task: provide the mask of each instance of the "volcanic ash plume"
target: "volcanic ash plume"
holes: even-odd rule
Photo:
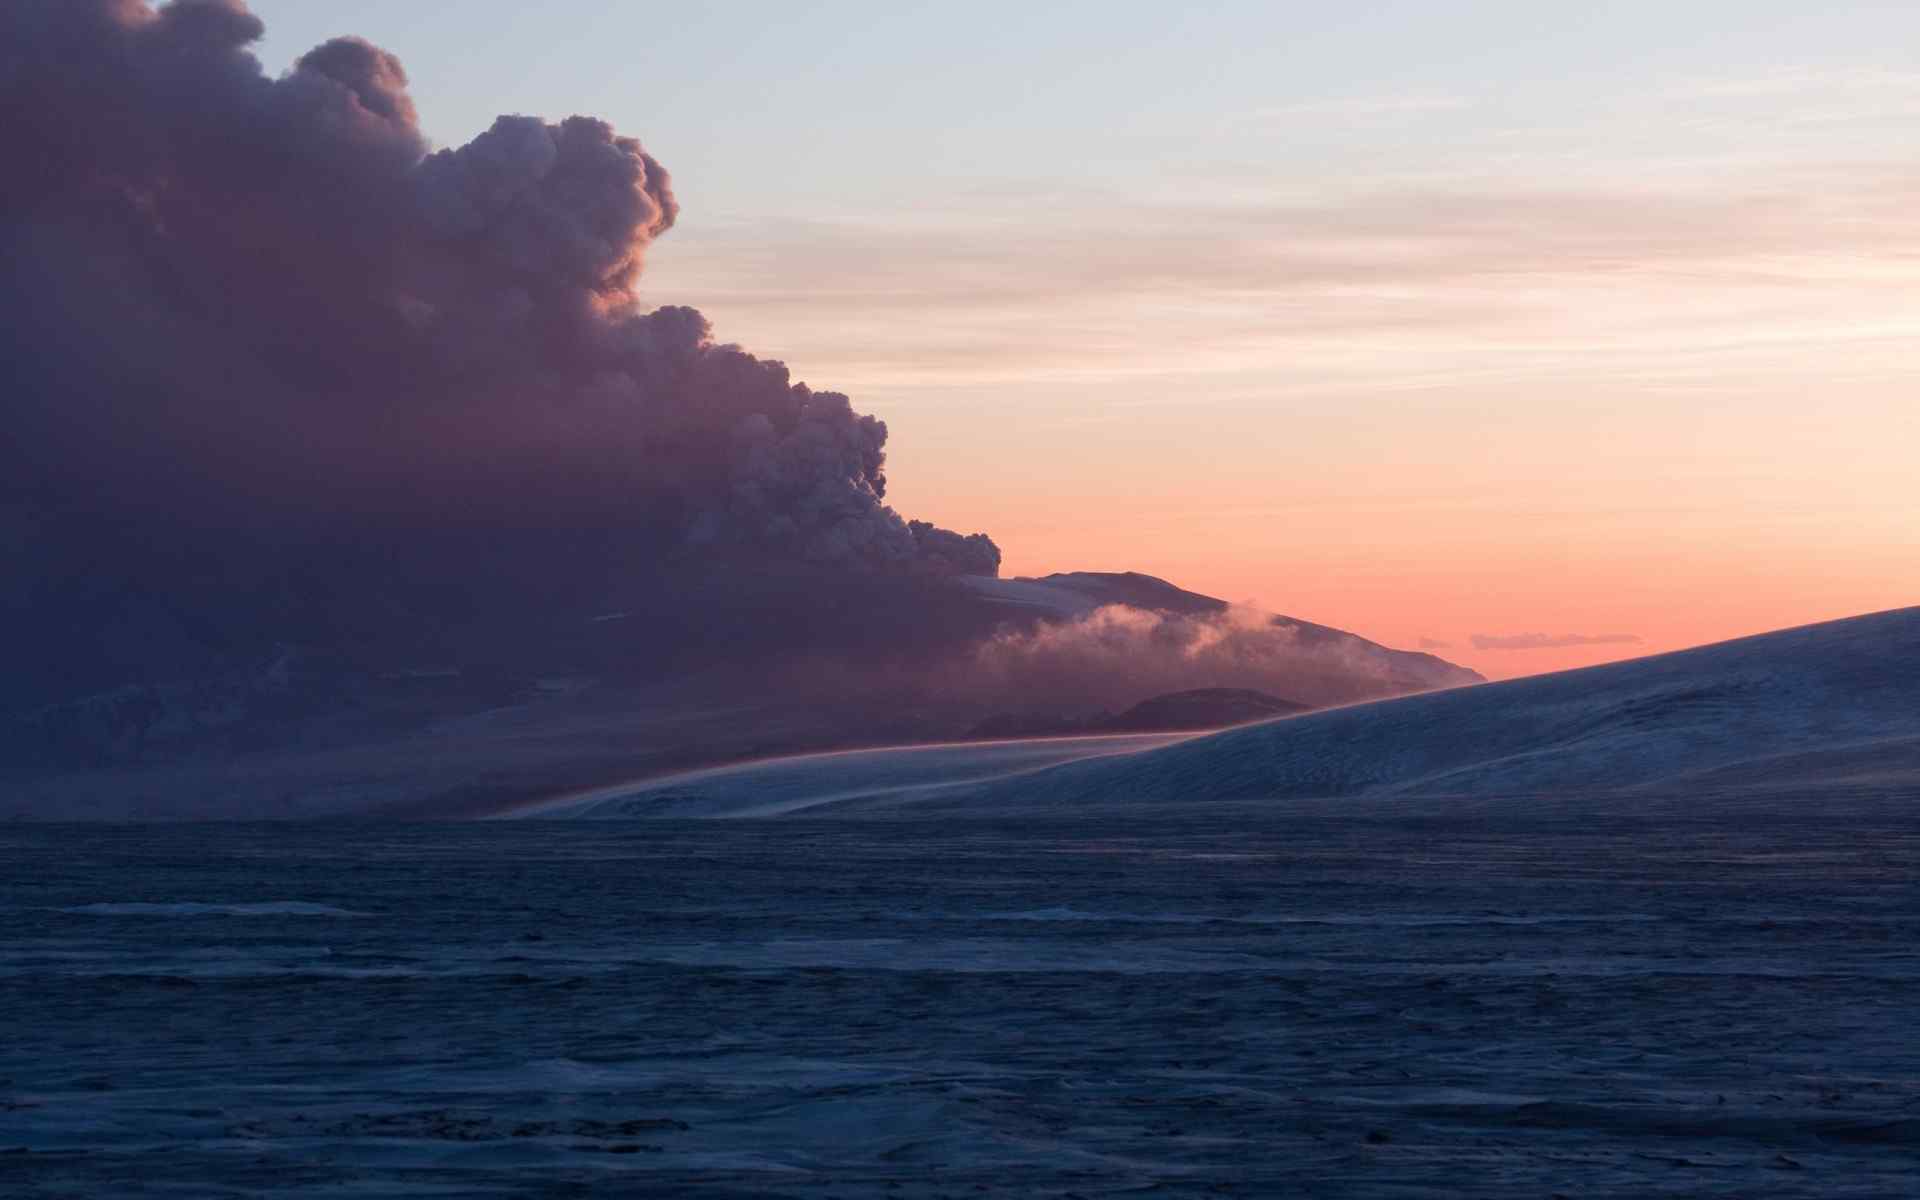
[[[9,372],[0,476],[15,511],[72,512],[217,530],[247,523],[282,534],[496,523],[616,531],[629,552],[765,556],[851,567],[994,573],[1000,556],[990,541],[905,521],[885,504],[884,423],[855,412],[846,397],[793,383],[785,367],[712,340],[706,319],[688,308],[641,309],[633,293],[647,249],[678,213],[667,170],[600,120],[505,116],[464,147],[428,152],[397,59],[357,38],[330,40],[272,79],[247,50],[263,28],[240,0],[9,0],[0,15],[0,219],[0,346]]]

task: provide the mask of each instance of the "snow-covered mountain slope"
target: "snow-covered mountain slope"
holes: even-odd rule
[[[1203,736],[1069,739],[898,749],[780,759],[662,779],[545,808],[533,815],[616,817],[850,815],[886,810],[978,812],[1297,798],[1556,794],[1597,792],[1699,794],[1841,787],[1910,790],[1920,800],[1920,607],[1773,633],[1629,662],[1316,712]]]
[[[1791,787],[1851,778],[1920,788],[1920,606],[1777,632],[1639,660],[1324,711],[1186,740],[1151,752],[1063,766],[940,794],[938,804],[971,807],[1357,796]]]

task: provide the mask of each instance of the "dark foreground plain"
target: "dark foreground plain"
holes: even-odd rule
[[[1425,1196],[1914,1196],[1920,1187],[1920,831],[1910,795],[1841,790],[1820,797],[1310,801],[1049,818],[360,826],[33,826],[0,827],[0,1193],[9,1196]]]

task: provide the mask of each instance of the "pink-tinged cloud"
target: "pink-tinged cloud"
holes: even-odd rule
[[[1873,354],[1853,369],[1882,365],[1881,345],[1912,336],[1910,259],[1920,250],[1920,234],[1909,215],[1920,200],[1920,179],[1907,169],[1836,166],[1828,171],[1759,170],[1716,179],[1714,186],[1504,180],[1446,184],[1372,183],[1301,199],[1165,202],[1092,194],[1027,206],[1010,218],[996,204],[820,221],[762,222],[742,231],[708,230],[677,249],[673,274],[702,301],[803,358],[874,387],[911,388],[1053,379],[1105,382],[1146,374],[1202,376],[1268,370],[1289,387],[1377,392],[1456,379],[1523,379],[1555,374],[1684,380],[1692,374],[1673,357],[1692,353],[1745,364],[1836,336],[1874,340]]]
[[[1416,657],[1242,606],[1179,614],[1111,603],[1071,618],[1007,628],[977,644],[965,665],[951,673],[950,686],[958,693],[998,698],[1001,705],[1019,711],[1085,713],[1129,695],[1139,700],[1197,688],[1245,688],[1313,706],[1343,703],[1414,690],[1476,681],[1478,676],[1424,656]]]

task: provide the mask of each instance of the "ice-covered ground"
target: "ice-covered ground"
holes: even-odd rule
[[[1268,1196],[1911,1196],[1920,1193],[1920,890],[1920,834],[1910,804],[1854,794],[1816,810],[1765,794],[1676,806],[1645,798],[1561,796],[1556,804],[1390,798],[1361,808],[1320,800],[1151,812],[1114,806],[1059,819],[538,822],[426,826],[8,826],[0,838],[0,1196]]]

